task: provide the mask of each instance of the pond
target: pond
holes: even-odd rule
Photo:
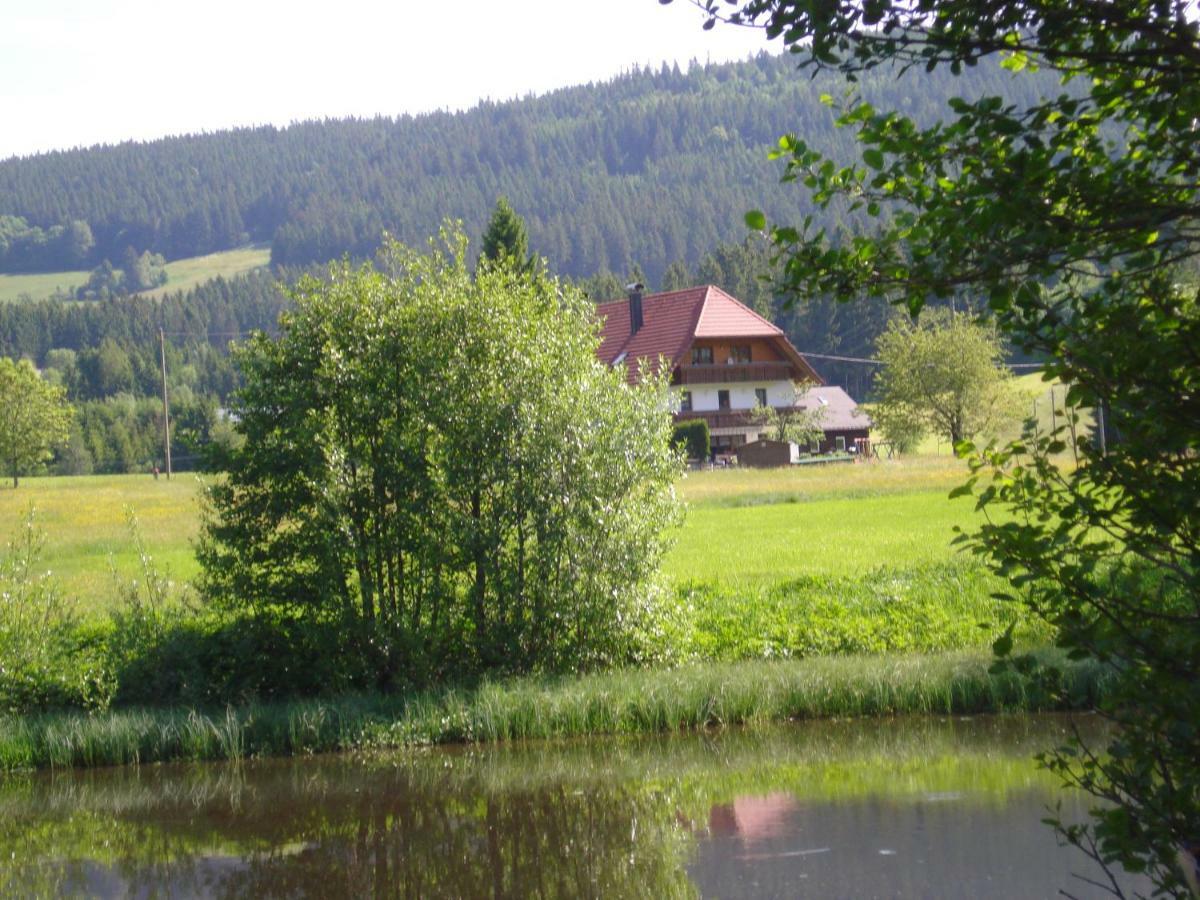
[[[1103,893],[1076,876],[1100,877],[1100,871],[1076,849],[1060,847],[1042,819],[1058,803],[1065,819],[1084,817],[1088,798],[1063,791],[1030,760],[1033,753],[1065,738],[1067,719],[1024,716],[959,719],[915,718],[817,723],[696,735],[412,751],[399,753],[27,774],[0,778],[0,896],[298,896],[511,897],[1052,897],[1062,888],[1081,898]]]

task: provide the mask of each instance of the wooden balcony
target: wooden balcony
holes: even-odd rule
[[[774,361],[743,364],[684,365],[677,367],[672,383],[680,385],[707,384],[741,382],[768,382],[793,379],[793,366],[787,361]]]
[[[719,411],[681,411],[676,414],[676,421],[682,421],[696,419],[703,419],[708,422],[709,429],[733,427],[743,427],[751,424],[749,411],[743,410],[723,410]]]

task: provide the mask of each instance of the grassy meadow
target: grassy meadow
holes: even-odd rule
[[[44,532],[46,540],[40,567],[55,574],[64,592],[85,615],[105,612],[114,601],[112,566],[124,577],[136,577],[140,569],[136,551],[126,520],[126,508],[135,514],[145,543],[160,571],[174,580],[190,580],[199,570],[190,545],[199,528],[199,482],[194,474],[182,473],[169,480],[145,475],[50,477],[22,479],[15,491],[9,481],[0,486],[0,543],[6,543],[15,536],[32,507],[37,526]]]
[[[670,600],[656,652],[672,661],[725,661],[854,653],[929,652],[986,646],[1016,613],[990,596],[1004,585],[977,561],[951,547],[955,526],[968,528],[980,520],[970,499],[948,500],[947,493],[964,478],[961,462],[920,457],[901,461],[775,470],[715,470],[686,473],[678,487],[687,510],[662,567]],[[199,530],[200,479],[186,473],[169,480],[143,475],[24,479],[20,488],[0,487],[0,537],[14,535],[31,506],[47,539],[41,565],[52,572],[83,618],[102,619],[120,603],[113,570],[127,583],[141,575],[136,549],[126,521],[126,510],[136,515],[143,540],[159,571],[173,582],[188,582],[199,573],[191,545]],[[1049,636],[1029,622],[1017,629],[1024,640],[1039,643]]]
[[[142,294],[143,296],[158,297],[181,290],[187,290],[218,276],[228,278],[268,265],[271,251],[266,246],[249,246],[202,256],[176,260],[166,264],[168,280],[165,285]],[[90,271],[82,270],[47,273],[19,274],[0,274],[0,303],[19,301],[26,296],[33,300],[45,299],[57,292],[71,292],[88,281]]]
[[[34,300],[44,299],[58,292],[71,292],[85,283],[88,279],[90,273],[85,270],[47,273],[13,274],[0,274],[0,303],[18,302],[27,297]]]
[[[882,569],[894,572],[949,565],[953,569],[963,557],[950,547],[954,527],[978,521],[970,499],[947,500],[948,491],[963,480],[963,465],[955,460],[918,457],[894,462],[770,470],[737,469],[688,472],[677,486],[687,509],[663,568],[672,587],[715,584],[734,591],[767,588],[805,578],[862,579]],[[176,580],[187,581],[199,572],[190,544],[199,531],[200,478],[185,472],[169,480],[144,474],[23,479],[18,489],[0,483],[0,539],[14,535],[31,506],[47,539],[42,563],[60,579],[66,595],[76,598],[84,611],[103,611],[111,595],[110,559],[129,576],[136,572],[137,558],[126,522],[126,509],[136,514],[146,545],[158,566]]]

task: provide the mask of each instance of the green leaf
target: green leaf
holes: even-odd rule
[[[884,157],[882,152],[875,148],[869,148],[863,152],[863,160],[867,165],[876,170],[882,169],[884,165]]]
[[[750,210],[745,214],[744,219],[746,224],[750,229],[758,231],[765,229],[766,225],[766,219],[764,214],[758,210]]]

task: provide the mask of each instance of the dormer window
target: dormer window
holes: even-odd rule
[[[711,346],[707,347],[697,346],[692,348],[691,361],[693,365],[711,365],[713,362],[713,350]]]

